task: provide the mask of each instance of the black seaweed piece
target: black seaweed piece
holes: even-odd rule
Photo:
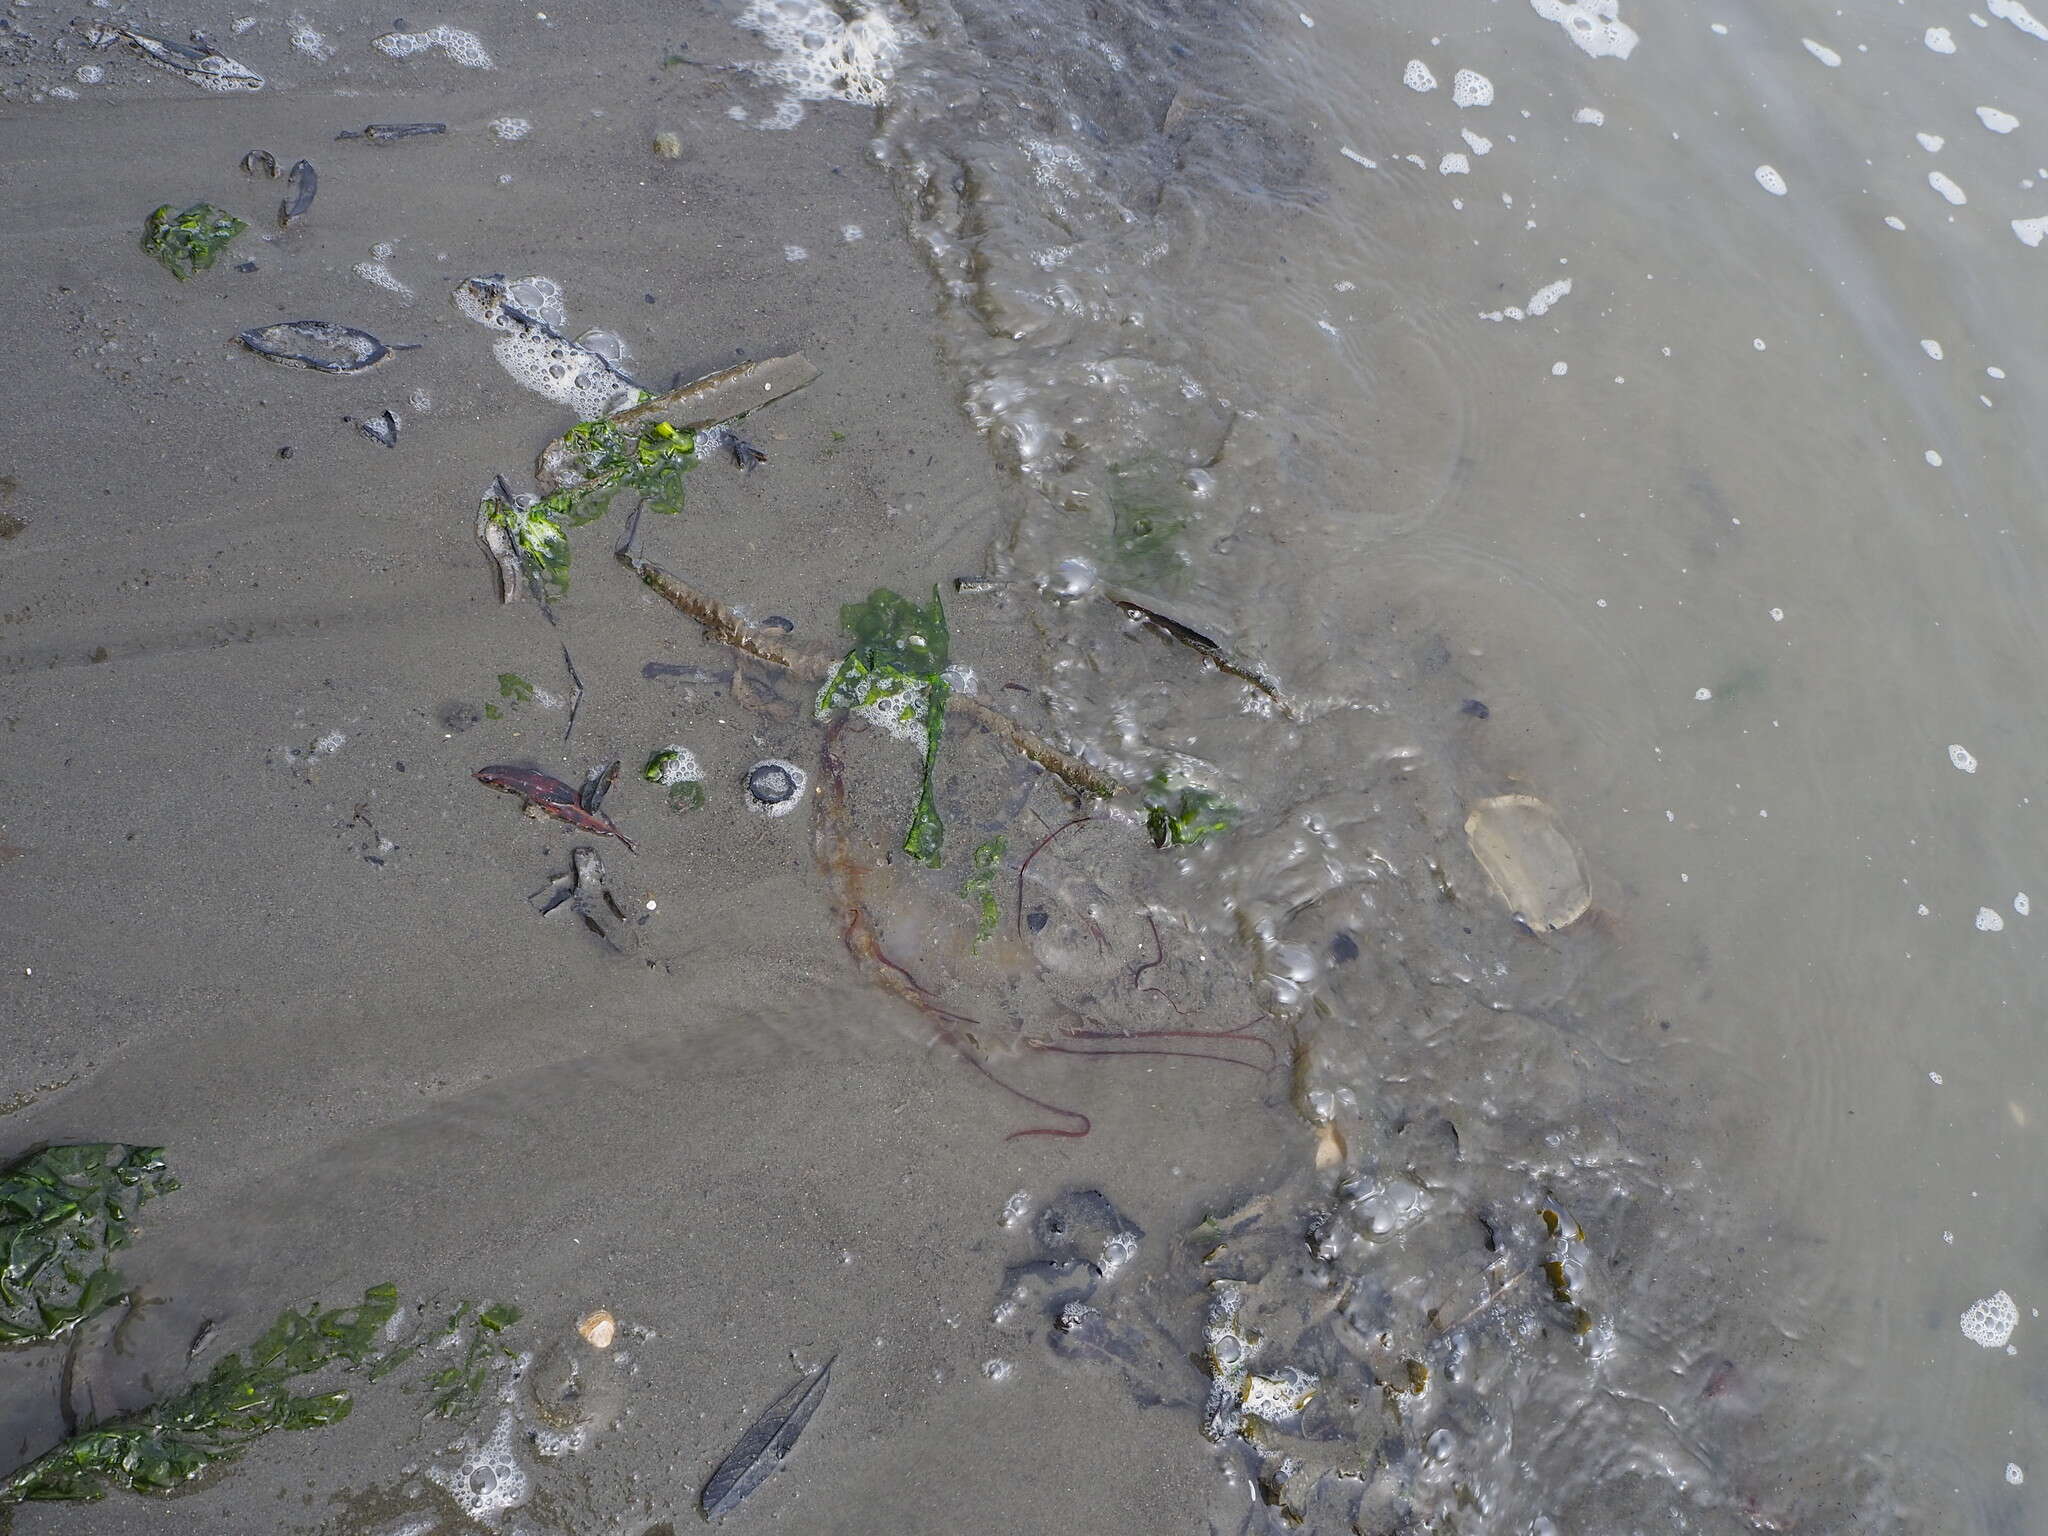
[[[446,123],[391,123],[366,125],[362,130],[344,130],[336,135],[336,141],[363,139],[379,143],[420,136],[445,134],[449,129]]]
[[[279,222],[281,228],[286,228],[309,211],[317,194],[318,179],[316,170],[309,160],[301,159],[292,166],[288,177],[289,195],[280,203]]]
[[[783,1393],[757,1418],[709,1478],[700,1495],[700,1509],[707,1519],[715,1519],[736,1509],[785,1459],[824,1398],[835,1357]]]
[[[746,439],[735,433],[728,433],[728,445],[736,464],[742,472],[750,472],[756,465],[767,461],[768,455]]]
[[[622,768],[622,760],[615,758],[609,763],[592,770],[586,778],[579,794],[579,802],[585,811],[594,814],[599,811],[605,798],[618,779]]]

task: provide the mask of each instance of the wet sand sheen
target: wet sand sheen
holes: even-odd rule
[[[991,1327],[997,1283],[1030,1249],[995,1219],[1010,1193],[1099,1183],[1151,1233],[1132,1275],[1090,1299],[1113,1331],[1161,1315],[1185,1356],[1212,1280],[1173,1237],[1252,1194],[1276,1213],[1237,1246],[1291,1275],[1311,1215],[1312,1280],[1264,1284],[1273,1343],[1373,1405],[1380,1346],[1498,1263],[1544,1252],[1545,1201],[1584,1225],[1599,1314],[1582,1341],[1542,1285],[1431,1339],[1434,1385],[1369,1483],[1418,1511],[1477,1488],[1505,1521],[1600,1519],[1688,1505],[1701,1528],[1874,1529],[1938,1467],[1971,1491],[1947,1527],[1997,1530],[2022,1498],[1985,1450],[2032,1411],[1986,1388],[1951,1316],[2029,1254],[1952,1215],[1962,1192],[1839,1171],[1909,1130],[1995,1200],[2033,1108],[1996,1068],[2024,1033],[1915,1031],[1901,1016],[2038,1004],[2038,970],[1976,971],[1948,942],[1908,967],[1869,947],[1898,898],[1811,899],[1816,861],[1850,890],[1884,823],[1926,822],[1944,921],[1975,909],[1974,864],[2019,890],[2039,849],[1951,808],[1958,784],[2024,801],[2025,740],[1989,682],[2033,646],[2034,549],[1999,516],[1961,536],[1867,456],[1906,429],[1864,381],[1875,370],[1932,419],[1927,353],[1890,363],[1883,307],[1956,281],[1977,308],[1923,324],[1960,357],[2021,246],[1951,256],[1831,217],[1794,231],[1848,282],[1862,354],[1839,357],[1758,251],[1825,171],[1782,145],[1739,150],[1655,233],[1621,215],[1669,185],[1650,138],[1709,144],[1733,79],[1658,88],[1683,54],[1655,31],[1629,61],[1583,61],[1541,16],[1431,17],[1436,43],[1383,18],[1192,13],[1200,63],[1115,15],[1029,43],[1015,18],[942,11],[883,128],[918,238],[907,248],[856,107],[816,108],[788,135],[736,126],[775,94],[662,59],[670,21],[490,35],[491,75],[351,63],[389,118],[447,118],[446,141],[334,145],[305,127],[310,99],[359,129],[367,108],[308,75],[207,107],[147,78],[16,123],[39,306],[22,355],[47,392],[16,424],[8,592],[11,1017],[10,1145],[114,1135],[169,1144],[188,1187],[149,1218],[155,1341],[390,1276],[409,1292],[507,1294],[554,1331],[601,1303],[628,1325],[625,1427],[542,1477],[516,1528],[639,1532],[684,1514],[704,1473],[795,1369],[839,1350],[834,1403],[771,1498],[828,1529],[937,1529],[994,1506],[1024,1529],[1195,1528],[1245,1507],[1198,1426],[1183,1373],[1142,1352],[1076,1365],[1038,1315]],[[882,868],[907,764],[856,741],[879,946],[976,1023],[1007,1079],[1093,1120],[1086,1141],[1001,1141],[1031,1117],[927,1041],[930,1021],[861,979],[806,822],[739,812],[737,775],[759,757],[816,758],[804,690],[718,681],[732,662],[603,560],[608,524],[583,532],[561,627],[498,606],[467,529],[477,490],[565,424],[507,380],[441,290],[487,270],[561,277],[576,321],[620,331],[650,374],[802,349],[825,377],[759,421],[766,471],[703,465],[652,556],[828,650],[840,602],[987,572],[995,589],[950,600],[958,653],[1130,780],[1163,768],[1226,788],[1246,815],[1218,847],[1155,860],[1114,813],[1032,867],[1043,932],[985,956],[964,953],[961,856],[986,831],[1057,828],[1072,808],[956,726],[948,876]],[[421,1447],[412,1405],[366,1392],[350,1424],[273,1444],[186,1504],[31,1511],[23,1528],[268,1530],[285,1493],[315,1499],[297,1529],[393,1530]],[[608,860],[641,925],[623,965],[526,906],[572,840],[467,783],[480,763],[527,756],[563,777],[682,738],[708,763],[712,807],[678,818],[651,796],[609,803],[645,855]],[[249,144],[322,161],[320,202],[247,273],[173,284],[128,248],[169,173],[131,148],[175,121],[180,187],[231,203]],[[1462,843],[1473,804],[1528,791],[1555,803],[1593,871],[1594,916],[1541,943],[1514,927]],[[1121,1030],[1188,1027],[1186,1004],[1295,1053],[1293,1083],[1195,1057],[1093,1062],[1016,1048],[1107,1013]],[[350,384],[272,371],[216,342],[308,308],[423,347]],[[1090,599],[1091,571],[1241,647],[1306,703],[1296,722]],[[1996,509],[2039,480],[2009,433],[1957,426],[1944,458]],[[1879,1477],[1859,1464],[1923,1428],[1891,1383],[1933,1377],[1959,1406],[1951,1436]],[[54,1434],[49,1361],[10,1357],[6,1424],[30,1452]],[[86,482],[33,447],[72,420],[136,422]],[[563,693],[562,641],[589,689],[570,754],[553,711],[500,699],[503,671]],[[1604,349],[1651,317],[1682,384]],[[390,455],[339,419],[409,403],[428,393]],[[1565,251],[1574,286],[1535,320],[1477,319],[1540,290]],[[1961,1087],[2007,1128],[1959,1134],[1927,1096]],[[1896,770],[1898,718],[1935,720],[1924,775]],[[388,239],[417,304],[352,275]],[[1801,105],[1807,133],[1861,128],[1852,94]],[[708,17],[688,27],[692,58],[759,50]],[[531,87],[579,71],[608,80],[597,109]],[[1828,66],[1771,30],[1772,84]],[[973,1505],[914,1484],[936,1457],[962,1469]],[[1643,136],[1577,182],[1582,138]],[[1938,621],[1966,665],[1933,665],[1909,635]],[[1400,81],[1411,55],[1447,84],[1432,96]],[[1984,761],[1966,780],[1941,745],[1960,736]],[[1767,158],[1791,183],[1781,204],[1748,168]]]

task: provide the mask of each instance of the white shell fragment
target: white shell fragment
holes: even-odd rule
[[[1465,829],[1470,850],[1510,910],[1536,932],[1563,929],[1585,914],[1591,903],[1590,881],[1581,855],[1559,825],[1549,805],[1530,795],[1503,795],[1480,802],[1467,817]]]
[[[576,1326],[579,1334],[593,1347],[599,1350],[608,1349],[615,1340],[617,1328],[616,1320],[608,1310],[598,1309],[580,1319]]]

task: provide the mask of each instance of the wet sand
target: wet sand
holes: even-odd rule
[[[661,1536],[752,1416],[808,1366],[837,1355],[829,1404],[743,1518],[801,1529],[1274,1530],[1283,1450],[1329,1472],[1306,1528],[1395,1530],[1478,1505],[1504,1529],[2023,1530],[2039,1423],[2027,1191],[2041,973],[2020,898],[2038,864],[2025,658],[2039,650],[2028,261],[2006,217],[2037,207],[2027,140],[1967,111],[2013,94],[2032,36],[2002,12],[1944,52],[1904,19],[1651,19],[1632,59],[1591,58],[1520,0],[1437,12],[980,7],[929,6],[887,112],[820,103],[790,132],[759,132],[777,93],[714,66],[763,52],[725,13],[483,24],[494,70],[372,51],[387,18],[328,12],[318,61],[274,17],[215,41],[272,77],[263,93],[214,97],[15,12],[0,180],[25,217],[5,335],[24,395],[0,463],[0,715],[0,1156],[61,1139],[164,1143],[183,1182],[122,1261],[149,1305],[81,1350],[87,1412],[139,1405],[177,1384],[203,1321],[234,1348],[285,1305],[390,1280],[429,1312],[478,1296],[522,1306],[506,1423],[539,1434],[531,1396],[592,1306],[619,1316],[592,1445],[521,1462],[533,1485],[497,1530]],[[1078,812],[1072,798],[956,717],[940,763],[947,869],[891,858],[917,774],[901,745],[812,723],[807,685],[733,662],[608,558],[621,515],[578,531],[567,602],[500,607],[471,523],[494,473],[516,485],[569,414],[512,382],[447,292],[478,272],[557,278],[570,323],[617,331],[649,384],[800,349],[823,377],[745,426],[771,459],[751,475],[708,453],[679,519],[646,518],[647,555],[827,652],[846,600],[988,573],[947,608],[980,693],[1134,783],[1162,770],[1220,789],[1241,814],[1217,845],[1154,855],[1134,805],[1100,807],[1017,878],[1023,853]],[[270,1437],[188,1499],[22,1511],[34,1531],[465,1531],[434,1485],[498,1419],[449,1426],[387,1381],[336,1428]],[[528,903],[585,840],[470,779],[493,761],[581,776],[614,755],[628,770],[607,806],[641,852],[601,839],[627,954]],[[1592,869],[1590,917],[1534,933],[1494,896],[1460,829],[1473,804],[1507,791],[1549,799]],[[1272,1442],[1203,1433],[1217,1286],[1244,1285],[1264,1362],[1317,1375],[1315,1410]],[[1025,1265],[1049,1198],[1099,1187],[1145,1232],[1137,1260],[1065,1327]],[[232,344],[243,327],[307,316],[420,346],[352,378],[278,369]],[[147,209],[205,197],[251,221],[224,266],[180,286],[134,248]],[[0,1441],[23,1460],[59,1437],[61,1348],[0,1355]],[[1187,618],[1281,680],[1284,705],[1128,620],[1112,588]],[[255,147],[320,166],[312,214],[277,236],[277,184],[234,168]],[[673,741],[704,762],[710,803],[675,814],[631,770]],[[959,888],[973,843],[1002,831],[1001,925],[984,951]],[[739,777],[764,756],[814,772],[802,816],[749,814]],[[1956,1315],[2002,1285],[2020,1300],[2019,1355],[1979,1351]],[[378,146],[337,131],[445,119],[450,133]],[[405,417],[395,451],[353,424],[386,408]],[[566,644],[587,690],[568,745]],[[415,292],[409,303],[354,272],[374,259]],[[1205,1215],[1255,1211],[1219,1245]]]
[[[708,1469],[803,1360],[839,1353],[831,1404],[757,1514],[810,1529],[955,1529],[998,1499],[1025,1525],[1054,1530],[1143,1517],[1185,1527],[1208,1487],[1207,1446],[1112,1385],[1033,1377],[992,1395],[978,1369],[1009,1194],[1058,1184],[1074,1157],[1060,1142],[1003,1143],[1008,1109],[853,973],[813,867],[809,815],[771,821],[742,810],[741,772],[762,756],[815,760],[815,727],[750,711],[719,687],[642,676],[645,663],[730,670],[730,660],[607,558],[618,518],[582,531],[559,629],[530,602],[501,608],[470,524],[492,474],[520,477],[569,416],[509,380],[446,292],[470,273],[544,271],[564,283],[573,322],[620,332],[650,379],[801,349],[823,377],[748,424],[770,463],[744,478],[721,456],[690,475],[685,517],[647,528],[649,555],[830,647],[841,601],[977,569],[1006,494],[933,357],[929,292],[855,109],[814,110],[793,133],[752,133],[724,119],[738,87],[705,70],[658,67],[679,37],[666,20],[490,29],[494,72],[380,62],[331,12],[320,20],[351,61],[344,89],[295,81],[278,22],[240,52],[277,63],[266,92],[218,100],[132,65],[88,104],[10,107],[5,177],[18,220],[6,504],[28,527],[0,548],[6,686],[5,823],[5,1149],[104,1137],[165,1145],[185,1188],[151,1210],[126,1267],[150,1298],[133,1363],[164,1387],[204,1318],[243,1338],[285,1305],[394,1279],[408,1298],[504,1297],[547,1339],[598,1304],[618,1314],[632,1358],[626,1427],[548,1478],[531,1529],[630,1532],[685,1517]],[[24,1510],[21,1531],[383,1531],[407,1501],[375,1498],[449,1437],[395,1391],[365,1390],[344,1426],[266,1441],[197,1498]],[[525,761],[570,779],[614,754],[629,766],[608,807],[641,850],[598,845],[636,924],[626,959],[528,904],[578,840],[469,778],[485,762]],[[1132,1067],[1089,1148],[1171,1188],[1168,1129],[1195,1106],[1242,1107],[1252,1094],[1193,1063]],[[232,344],[243,327],[310,315],[421,346],[357,377],[283,370]],[[250,220],[228,263],[181,286],[135,249],[149,207],[205,197]],[[0,1359],[9,1461],[55,1440],[58,1349]],[[677,816],[631,771],[670,740],[690,744],[708,772],[708,807]],[[252,147],[320,167],[313,213],[273,240],[277,187],[235,169]],[[566,699],[565,643],[587,690],[568,751],[564,711],[501,698],[500,672]],[[1029,651],[959,612],[955,646],[990,674]],[[449,135],[375,146],[334,133],[387,120],[447,120]],[[411,304],[352,275],[384,240]],[[405,419],[394,451],[345,422],[390,407]],[[747,40],[707,15],[687,23],[694,54]],[[1074,1429],[1027,1460],[1011,1448],[1055,1420]],[[528,138],[500,143],[486,124],[507,112],[532,119]],[[506,715],[451,731],[451,705]],[[1207,1157],[1246,1156],[1227,1120]],[[679,161],[651,152],[658,130],[682,135]]]

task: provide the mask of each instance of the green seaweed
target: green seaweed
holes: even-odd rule
[[[923,606],[887,588],[876,588],[864,602],[841,606],[840,626],[855,639],[853,651],[872,670],[893,669],[911,677],[935,676],[945,670],[949,659],[949,632],[938,588],[934,584],[930,606]]]
[[[658,421],[639,434],[621,429],[608,418],[581,421],[564,435],[563,443],[575,456],[567,476],[573,484],[527,504],[488,495],[483,500],[483,515],[506,531],[524,567],[537,578],[550,599],[567,597],[572,552],[567,532],[602,518],[621,491],[637,492],[643,508],[666,515],[680,514],[684,505],[683,476],[695,462],[694,437]]]
[[[396,1287],[383,1283],[365,1290],[361,1304],[347,1308],[285,1310],[243,1356],[238,1351],[219,1360],[204,1379],[160,1404],[104,1422],[64,1442],[0,1481],[0,1503],[40,1500],[94,1501],[113,1488],[160,1494],[174,1492],[216,1464],[235,1458],[247,1443],[275,1429],[305,1429],[339,1422],[351,1412],[352,1398],[345,1389],[298,1395],[291,1388],[298,1379],[335,1366],[350,1370],[368,1364],[398,1306]]]
[[[1156,848],[1197,845],[1208,837],[1228,830],[1236,821],[1237,809],[1210,790],[1183,785],[1176,793],[1163,770],[1149,780],[1146,824]]]
[[[460,1303],[433,1347],[451,1347],[462,1340],[467,1320],[467,1343],[460,1358],[425,1379],[421,1386],[432,1395],[432,1411],[442,1418],[470,1418],[481,1404],[494,1358],[515,1353],[498,1341],[497,1336],[520,1319],[520,1309],[498,1302],[483,1308],[470,1318],[471,1301]]]
[[[678,811],[700,809],[706,804],[706,793],[701,779],[684,776],[687,770],[684,751],[678,747],[669,747],[652,754],[641,772],[647,781],[665,786],[667,801],[671,809]]]
[[[145,1201],[180,1187],[167,1170],[162,1148],[98,1143],[50,1146],[22,1158],[0,1171],[0,1347],[57,1339],[125,1295],[124,1282],[112,1265],[111,1254],[131,1241],[133,1212]]]
[[[248,227],[245,221],[202,201],[175,213],[169,203],[156,208],[148,217],[141,243],[142,251],[158,260],[179,282],[214,265],[220,252]]]
[[[972,854],[973,871],[960,887],[962,896],[977,906],[976,934],[973,947],[975,952],[994,932],[1000,921],[1000,906],[993,883],[1006,851],[1007,838],[1000,834],[974,847]]]
[[[516,673],[500,673],[498,677],[500,696],[516,703],[525,703],[532,702],[536,696],[535,686]]]
[[[896,727],[923,728],[921,790],[902,845],[907,855],[933,868],[941,867],[944,829],[935,804],[934,774],[950,689],[942,675],[949,658],[949,635],[939,590],[934,585],[930,605],[921,605],[887,588],[876,588],[865,602],[842,606],[840,622],[856,643],[828,678],[818,694],[815,713],[821,718],[838,709],[864,712]]]

